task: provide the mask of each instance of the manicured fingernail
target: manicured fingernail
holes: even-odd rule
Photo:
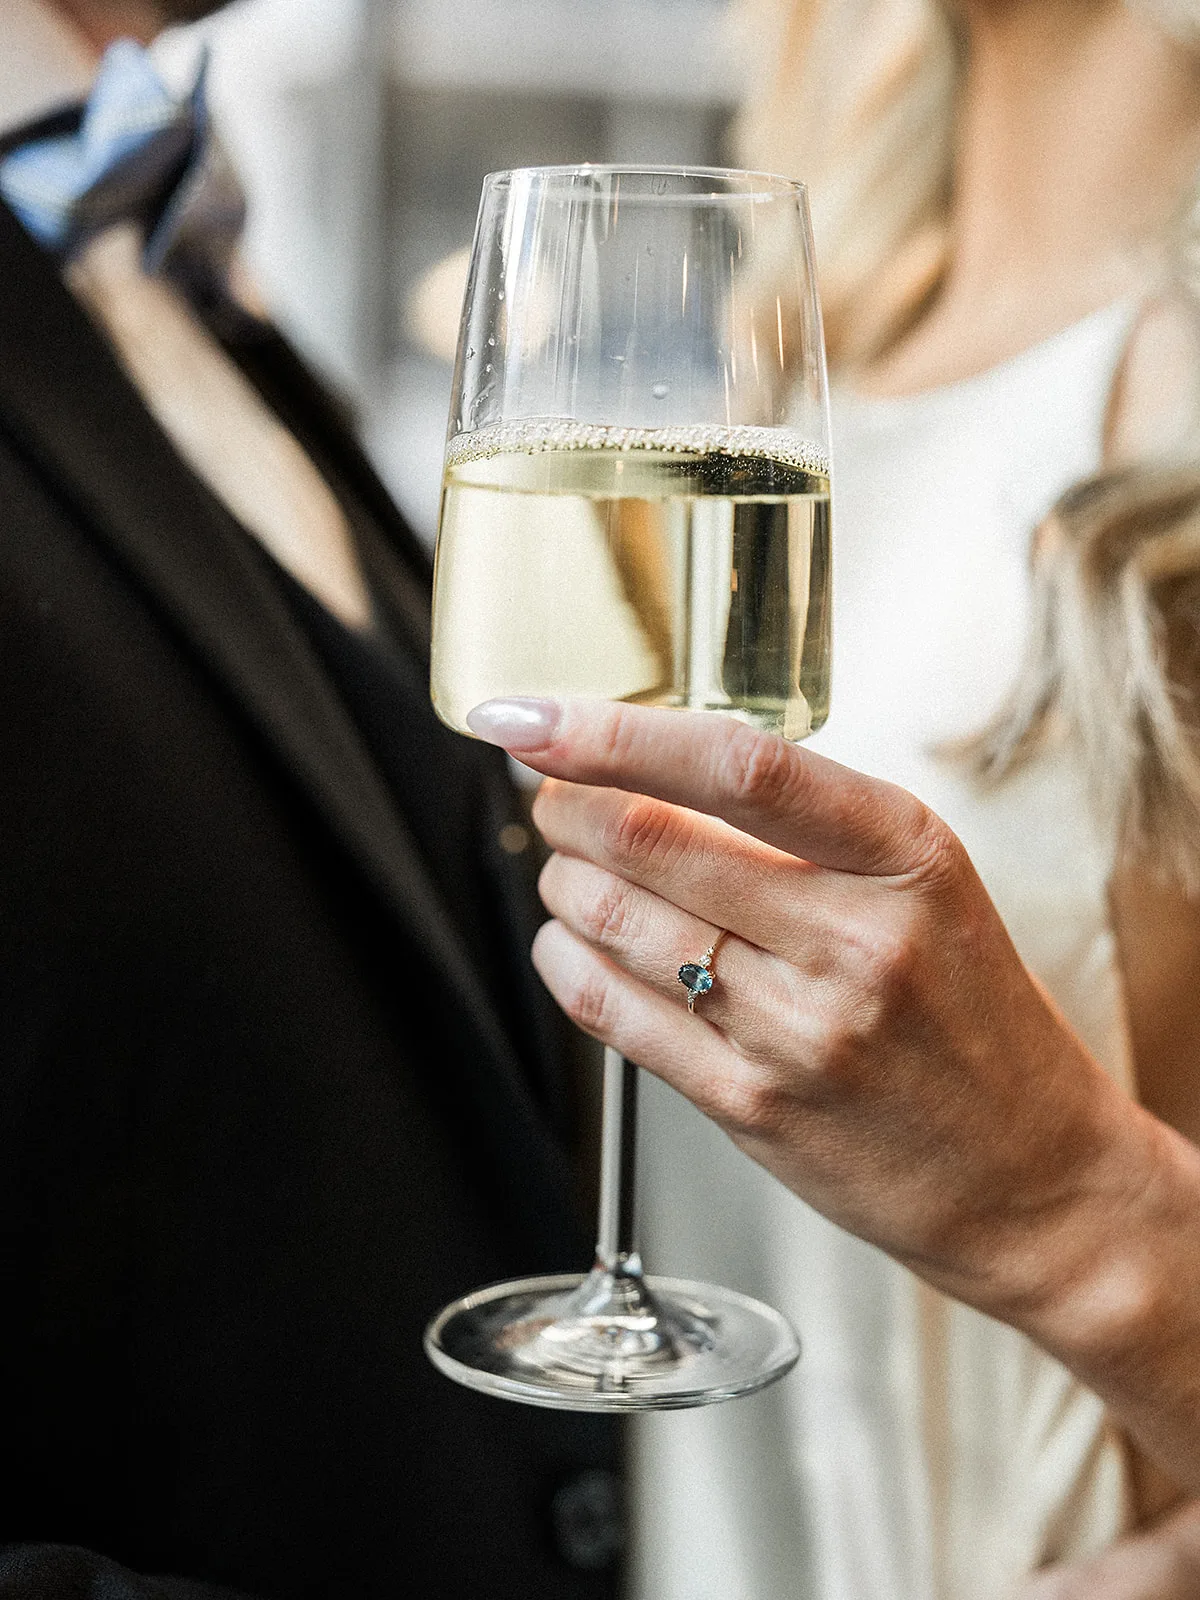
[[[562,706],[554,699],[513,698],[489,700],[474,708],[466,717],[467,726],[478,736],[511,752],[526,753],[542,749],[553,741],[561,720]]]

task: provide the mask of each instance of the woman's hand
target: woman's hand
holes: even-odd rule
[[[1118,1217],[1135,1202],[1141,1174],[1130,1165],[1123,1135],[1130,1108],[1031,981],[957,839],[911,795],[728,719],[574,702],[539,747],[504,741],[535,768],[573,781],[543,785],[534,819],[555,853],[542,875],[542,897],[555,919],[539,932],[533,959],[557,999],[581,1026],[676,1085],[789,1187],[840,1223],[888,1250],[952,1293],[990,1308],[1050,1294],[1049,1276],[1089,1269],[1096,1219]],[[676,972],[721,936],[712,991],[689,1016]],[[476,712],[471,726],[497,736],[495,709],[487,727]]]
[[[1026,1329],[1103,1391],[1114,1362],[1123,1383],[1174,1308],[1183,1260],[1200,1266],[1200,1175],[1192,1148],[1128,1100],[1109,1080],[1029,976],[957,838],[910,794],[727,719],[589,702],[492,702],[472,713],[471,727],[558,781],[542,786],[534,817],[555,853],[543,873],[542,895],[554,919],[539,932],[533,959],[556,998],[580,1025],[679,1088],[779,1179],[834,1220],[881,1246],[941,1289]],[[1179,1375],[1195,1426],[1161,1459],[1200,1491],[1200,1306],[1189,1286],[1193,1358]],[[714,988],[689,1016],[676,971],[718,939]],[[1168,1235],[1190,1246],[1168,1272],[1145,1242]]]
[[[1093,1560],[1047,1570],[1034,1576],[1021,1590],[1015,1600],[1200,1600],[1200,1501],[1193,1501],[1153,1528],[1123,1540]]]

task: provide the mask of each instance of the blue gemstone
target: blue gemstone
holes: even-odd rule
[[[690,994],[698,997],[711,991],[714,979],[711,971],[696,963],[686,963],[679,969],[678,978]]]

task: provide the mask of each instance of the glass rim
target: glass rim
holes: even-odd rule
[[[711,192],[653,196],[656,200],[672,198],[698,202],[751,201],[787,196],[807,200],[808,186],[802,181],[764,170],[687,164],[615,163],[587,163],[516,167],[490,172],[483,178],[484,191],[511,186],[514,180],[534,177],[551,179],[633,177],[672,177],[682,179],[709,179],[713,180],[750,179],[763,187]]]

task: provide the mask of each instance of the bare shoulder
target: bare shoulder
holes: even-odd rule
[[[1181,289],[1164,291],[1146,303],[1136,319],[1118,369],[1106,424],[1106,457],[1113,466],[1173,455],[1194,442],[1200,419],[1200,303]]]

